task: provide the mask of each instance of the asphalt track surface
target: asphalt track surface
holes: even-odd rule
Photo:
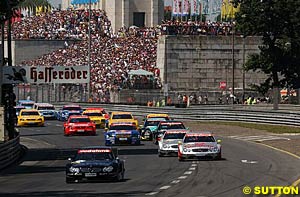
[[[73,156],[77,148],[96,145],[104,145],[103,130],[97,129],[97,136],[75,136],[67,137],[63,136],[63,123],[58,121],[47,121],[45,127],[20,127],[21,141],[27,148],[25,155],[19,164],[4,170],[0,174],[0,196],[11,196],[18,197],[29,196],[33,197],[42,196],[97,196],[110,197],[119,196],[130,197],[134,196],[187,197],[221,196],[221,197],[250,196],[254,195],[244,195],[242,191],[244,186],[285,186],[290,185],[300,176],[300,161],[294,157],[254,143],[226,138],[222,138],[222,160],[216,161],[207,160],[179,162],[176,157],[159,158],[157,154],[157,146],[150,142],[144,142],[139,146],[118,146],[120,159],[125,160],[125,180],[121,182],[113,182],[105,181],[69,184],[65,184],[65,167],[68,158]]]

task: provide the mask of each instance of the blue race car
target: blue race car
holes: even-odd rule
[[[114,123],[112,124],[111,124],[108,131],[104,133],[105,141],[105,145],[117,145],[119,144],[140,145],[140,134],[138,130],[136,125],[132,123]]]
[[[29,100],[20,100],[17,102],[17,106],[23,106],[27,109],[32,109],[34,104],[35,104],[35,101]]]
[[[49,103],[35,103],[33,107],[33,108],[38,110],[45,119],[55,119],[55,109],[54,105],[53,105]]]
[[[60,110],[56,112],[56,119],[60,121],[66,121],[70,115],[70,113],[73,115],[81,115],[83,111],[83,109],[78,105],[67,105],[63,106]]]

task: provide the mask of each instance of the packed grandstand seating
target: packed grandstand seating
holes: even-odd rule
[[[156,63],[157,40],[159,35],[168,34],[194,34],[217,35],[227,35],[231,33],[231,28],[230,24],[204,23],[190,22],[164,21],[160,26],[147,28],[129,27],[124,27],[113,33],[110,22],[105,12],[101,10],[92,10],[91,17],[91,79],[91,87],[94,98],[106,96],[109,90],[119,90],[123,88],[161,88],[161,81]],[[34,60],[22,62],[22,65],[43,66],[65,65],[65,66],[88,65],[88,11],[84,10],[67,10],[63,11],[53,11],[50,13],[43,13],[39,16],[27,17],[21,21],[13,24],[13,39],[44,39],[51,40],[55,39],[72,40],[79,40],[73,44],[69,44],[66,40],[64,48],[58,50]],[[144,79],[140,77],[129,79],[128,72],[137,69],[143,69],[155,73],[152,79]],[[137,84],[140,80],[144,83]]]

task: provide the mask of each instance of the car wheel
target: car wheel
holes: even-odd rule
[[[222,151],[220,151],[217,156],[216,159],[217,160],[221,160],[222,158],[221,154],[222,156],[221,152]]]
[[[164,155],[163,154],[159,152],[158,155],[159,157],[163,157]]]
[[[75,183],[76,181],[76,179],[70,177],[66,177],[66,183]]]
[[[122,181],[124,178],[124,172],[119,172],[118,175],[117,175],[115,180],[118,182]]]

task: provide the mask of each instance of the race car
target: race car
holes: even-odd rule
[[[158,126],[161,121],[165,121],[165,118],[149,118],[145,120],[144,125],[141,125],[140,127],[141,139],[144,140],[148,140],[152,141],[153,139],[153,132],[156,131]]]
[[[38,110],[34,109],[22,109],[17,117],[17,126],[44,126],[44,117],[40,114]]]
[[[23,106],[27,109],[32,109],[35,102],[31,100],[20,100],[17,102],[17,106]]]
[[[105,118],[100,110],[86,110],[81,114],[89,116],[91,120],[95,123],[97,127],[101,128],[105,128],[105,122],[106,122]]]
[[[68,118],[68,119],[64,124],[64,135],[66,136],[83,134],[96,135],[96,126],[94,122],[90,120],[90,119],[88,116],[84,115],[73,115]]]
[[[52,104],[48,103],[35,103],[33,106],[33,108],[38,110],[45,119],[55,119],[55,108]]]
[[[109,123],[108,121],[108,126],[109,128],[111,124],[121,122],[129,122],[134,123],[138,128],[138,120],[134,118],[132,114],[129,112],[112,112],[110,116]]]
[[[115,123],[111,124],[108,131],[104,133],[105,137],[105,145],[127,144],[140,145],[140,134],[135,124],[130,122],[131,123]]]
[[[187,129],[188,131],[188,128],[185,128],[184,124],[180,121],[175,121],[171,120],[169,121],[161,121],[158,126],[156,130],[154,131],[153,132],[153,142],[154,144],[158,144],[158,142],[166,131],[172,129]]]
[[[178,160],[181,161],[191,158],[198,158],[209,157],[215,159],[221,159],[221,140],[216,140],[212,133],[211,132],[195,131],[191,132],[187,132],[182,141],[178,143]]]
[[[158,149],[158,155],[159,157],[167,155],[175,154],[177,157],[178,149],[178,142],[182,140],[185,135],[188,131],[189,130],[183,129],[185,130],[177,129],[170,129],[172,130],[167,130],[162,137],[160,141],[158,141],[159,148]]]
[[[119,159],[116,151],[114,151],[111,147],[101,146],[94,147],[90,147],[82,148],[78,150],[76,155],[73,159],[71,158],[68,159],[70,162],[66,164],[66,183],[70,183],[77,182],[85,180],[102,180],[111,179],[117,181],[121,181],[124,179],[125,171],[124,161]]]
[[[83,112],[82,108],[78,105],[67,105],[63,106],[60,110],[56,112],[56,119],[60,121],[66,121],[68,119],[70,111],[74,112],[72,113],[75,114],[73,113],[81,114]]]

